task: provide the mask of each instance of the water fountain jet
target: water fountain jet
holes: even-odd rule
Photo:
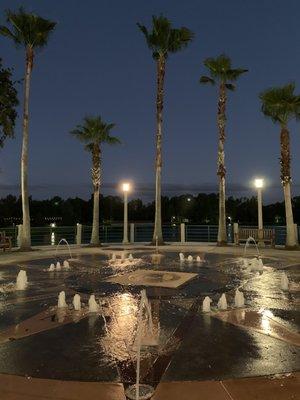
[[[52,263],[49,268],[48,271],[50,272],[54,272],[55,270],[55,265]]]
[[[62,238],[59,242],[56,247],[55,258],[56,260],[57,258],[57,252],[60,245],[60,244],[64,242],[67,246],[69,251],[70,259],[72,259],[72,255],[69,243],[67,241],[65,238]]]
[[[134,400],[146,400],[152,397],[154,392],[154,388],[150,385],[140,384],[140,366],[141,348],[144,344],[145,338],[142,338],[143,332],[142,326],[143,324],[143,320],[144,310],[146,311],[148,324],[148,330],[153,336],[153,325],[152,318],[151,307],[146,294],[146,290],[141,290],[141,298],[139,311],[137,325],[137,335],[136,339],[137,351],[137,360],[136,377],[136,381],[135,385],[129,386],[126,391],[126,395],[129,399]],[[147,343],[146,345],[155,345]]]
[[[65,299],[65,292],[63,291],[62,290],[59,294],[58,299],[58,303],[57,307],[60,308],[64,308],[68,307]]]
[[[218,302],[218,309],[221,310],[227,310],[227,301],[225,293],[223,293],[220,298]]]
[[[289,289],[289,280],[286,273],[284,271],[281,276],[281,289],[285,291],[288,291]]]
[[[211,305],[212,299],[210,297],[206,296],[203,301],[202,307],[202,311],[206,313],[211,312],[210,303]]]
[[[99,306],[97,302],[96,303],[95,295],[91,295],[88,302],[89,306],[89,312],[91,313],[95,313],[99,312]]]
[[[244,295],[242,291],[241,293],[237,287],[235,294],[235,307],[238,308],[244,307],[245,304]]]
[[[79,294],[75,294],[73,298],[73,306],[75,311],[80,311],[81,309],[81,305],[80,296]]]
[[[252,241],[254,244],[256,248],[257,254],[257,258],[260,258],[260,253],[256,242],[254,238],[250,236],[249,236],[247,240],[246,241],[244,249],[244,258],[246,257],[246,253],[247,247],[248,247],[250,242]]]
[[[27,286],[28,282],[28,280],[27,275],[25,270],[20,270],[17,276],[16,283],[16,290],[25,290]]]

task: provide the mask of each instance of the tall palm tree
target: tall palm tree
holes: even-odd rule
[[[116,125],[112,123],[108,124],[103,121],[100,116],[89,116],[85,117],[82,125],[77,125],[76,129],[72,130],[71,134],[75,136],[80,141],[85,144],[85,149],[92,154],[92,180],[94,192],[93,197],[93,218],[92,233],[90,243],[93,245],[100,245],[99,234],[99,201],[102,172],[102,165],[101,161],[102,145],[105,143],[111,145],[119,144],[120,140],[116,137],[111,136],[110,132]]]
[[[190,30],[184,27],[178,29],[172,28],[171,22],[166,18],[162,16],[157,17],[153,15],[152,20],[152,30],[150,31],[144,26],[138,23],[138,27],[144,35],[148,46],[152,52],[152,56],[156,62],[157,72],[157,85],[156,108],[156,159],[155,166],[156,170],[155,189],[155,222],[152,243],[163,244],[161,213],[161,182],[162,160],[162,117],[164,94],[164,84],[166,63],[169,53],[175,53],[185,48],[192,39],[194,35]]]
[[[21,184],[22,206],[23,222],[20,248],[24,250],[29,249],[31,245],[30,220],[28,185],[28,152],[29,130],[29,99],[31,75],[33,66],[33,62],[36,50],[46,46],[50,32],[54,30],[56,23],[45,19],[32,13],[26,13],[24,9],[20,8],[16,13],[9,10],[6,12],[7,22],[10,26],[0,26],[0,34],[9,38],[17,45],[25,48],[25,73],[24,96],[23,123],[23,132],[21,162]]]
[[[19,104],[17,95],[17,91],[15,87],[15,83],[12,79],[12,73],[11,69],[2,67],[2,61],[0,58],[0,147],[3,147],[6,138],[13,138],[14,134],[15,123],[17,115],[16,108]]]
[[[290,142],[288,126],[289,121],[294,118],[300,118],[300,96],[294,95],[295,86],[293,82],[284,86],[272,88],[264,91],[259,96],[262,103],[261,110],[265,116],[270,118],[275,123],[280,125],[280,154],[281,182],[283,186],[285,206],[287,235],[286,236],[286,248],[294,248],[298,246],[294,223],[291,196],[291,177],[290,162],[291,158],[290,153]]]
[[[226,201],[225,188],[226,169],[225,164],[225,150],[224,148],[226,136],[226,112],[227,90],[231,91],[235,90],[235,84],[232,84],[243,74],[249,70],[238,68],[233,70],[230,58],[223,54],[215,58],[208,58],[204,61],[204,65],[207,69],[209,73],[209,76],[202,76],[200,79],[200,83],[205,84],[210,84],[215,85],[217,82],[219,86],[219,92],[217,116],[218,134],[219,132],[218,145],[217,172],[219,179],[219,213],[218,236],[218,245],[227,245],[226,220],[225,199]]]

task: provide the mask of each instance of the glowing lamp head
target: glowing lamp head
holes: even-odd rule
[[[125,192],[129,192],[130,190],[130,184],[128,183],[123,183],[122,186],[122,190]]]
[[[260,178],[258,178],[254,180],[255,187],[259,189],[259,188],[263,188],[264,184],[264,180]]]

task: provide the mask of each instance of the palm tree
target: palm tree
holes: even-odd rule
[[[6,138],[13,138],[14,134],[15,123],[17,115],[16,108],[19,104],[17,95],[17,91],[15,87],[15,82],[11,80],[12,75],[12,71],[8,68],[4,68],[2,65],[2,61],[0,58],[0,147],[3,148],[4,144]]]
[[[119,139],[110,135],[110,131],[115,127],[115,123],[108,124],[103,121],[100,116],[92,117],[94,116],[85,117],[82,125],[77,125],[76,129],[72,130],[71,133],[73,135],[83,143],[85,144],[85,149],[92,154],[92,180],[94,192],[93,197],[93,220],[91,240],[90,243],[93,245],[100,245],[99,234],[99,201],[102,172],[101,155],[102,151],[101,147],[104,143],[112,145],[121,143]]]
[[[22,206],[23,222],[20,248],[24,250],[30,249],[31,244],[30,221],[29,205],[28,182],[28,152],[29,130],[29,98],[31,75],[33,66],[33,62],[36,50],[46,46],[50,32],[55,28],[56,23],[52,22],[32,13],[26,13],[22,7],[16,12],[6,11],[7,21],[10,27],[4,26],[0,26],[0,34],[9,38],[18,46],[25,48],[26,60],[25,76],[24,95],[23,124],[22,154],[21,157],[21,184]]]
[[[138,23],[137,25],[144,35],[148,46],[152,52],[153,57],[156,62],[157,72],[157,85],[156,108],[156,160],[155,165],[156,169],[155,190],[155,222],[152,243],[163,244],[161,213],[161,182],[162,160],[162,115],[163,107],[164,85],[166,61],[168,57],[169,53],[175,53],[185,48],[192,39],[194,35],[189,29],[182,27],[178,29],[172,28],[171,22],[166,18],[162,16],[157,17],[153,15],[152,20],[152,30],[150,31],[144,26]]]
[[[290,140],[289,136],[288,123],[291,119],[300,117],[300,96],[294,95],[295,86],[294,82],[284,86],[272,88],[264,91],[259,96],[262,103],[261,110],[265,116],[271,118],[272,121],[280,125],[280,148],[281,154],[280,158],[281,178],[281,182],[283,186],[285,204],[286,222],[286,228],[287,232],[286,239],[286,248],[294,248],[298,246],[294,223],[291,197],[291,193],[290,148]]]
[[[218,236],[218,245],[227,245],[226,221],[225,198],[226,200],[225,191],[225,179],[226,175],[225,160],[225,152],[224,148],[226,136],[225,127],[226,129],[226,112],[227,90],[233,91],[235,88],[234,82],[244,73],[249,70],[239,68],[234,70],[232,67],[230,58],[223,54],[215,58],[208,58],[203,62],[209,73],[209,76],[202,76],[200,79],[200,83],[206,84],[208,83],[214,85],[217,83],[219,84],[219,92],[217,118],[217,122],[219,134],[218,143],[217,174],[219,178],[219,213]]]

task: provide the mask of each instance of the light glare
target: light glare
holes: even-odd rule
[[[122,186],[122,190],[125,192],[129,192],[130,190],[130,184],[128,183],[123,183]]]
[[[262,188],[264,185],[264,180],[260,178],[258,178],[254,180],[255,187],[258,188]]]

